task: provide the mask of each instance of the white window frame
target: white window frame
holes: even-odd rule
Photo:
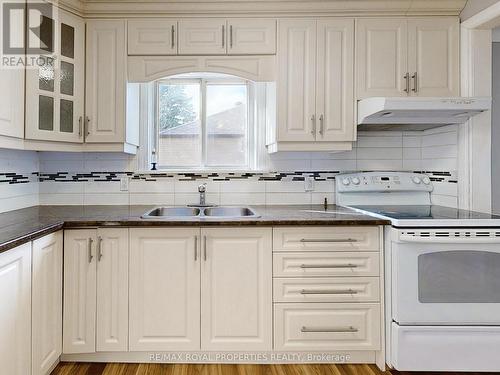
[[[258,138],[260,134],[256,113],[257,109],[256,94],[256,88],[254,82],[236,77],[220,77],[215,78],[165,78],[154,82],[153,96],[154,104],[153,127],[150,153],[150,161],[154,160],[158,161],[157,152],[159,145],[159,84],[182,84],[195,83],[200,84],[200,112],[202,147],[202,164],[197,166],[184,166],[176,165],[166,166],[157,164],[157,171],[200,171],[204,172],[211,171],[255,171],[258,167],[258,149],[259,145]],[[245,84],[247,87],[247,132],[246,165],[207,165],[206,128],[206,98],[207,86],[211,84]]]

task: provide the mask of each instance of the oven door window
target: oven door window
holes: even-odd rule
[[[500,253],[481,251],[462,251],[447,251],[422,254],[418,256],[418,297],[420,303],[500,303]]]

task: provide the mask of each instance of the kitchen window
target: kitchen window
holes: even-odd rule
[[[226,75],[205,73],[196,75],[182,75],[160,80],[155,83],[155,128],[153,132],[152,157],[157,164],[157,168],[163,170],[250,170],[255,168],[257,127],[255,123],[255,88],[253,82]]]

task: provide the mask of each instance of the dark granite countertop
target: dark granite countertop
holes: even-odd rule
[[[159,220],[155,219],[141,219],[143,214],[155,206],[117,206],[37,206],[8,212],[0,214],[0,252],[2,252],[63,228],[126,226],[127,227],[142,226],[236,226],[249,225],[268,226],[291,225],[331,225],[335,226],[344,225],[388,225],[389,221],[362,214],[350,209],[333,205],[325,211],[321,205],[249,206],[261,216],[249,218],[190,218]]]

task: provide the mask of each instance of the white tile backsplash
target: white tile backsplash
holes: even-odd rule
[[[14,173],[29,177],[27,182],[19,183],[0,182],[0,212],[5,212],[22,208],[28,207],[39,204],[39,184],[37,176],[32,173],[39,171],[39,161],[37,152],[31,151],[25,151],[0,149],[0,173]],[[6,176],[0,175],[0,181]]]
[[[120,181],[106,181],[68,182],[50,181],[38,182],[34,175],[28,184],[16,184],[0,183],[0,212],[37,204],[125,204],[166,205],[195,203],[200,199],[196,189],[200,183],[207,182],[207,201],[216,204],[322,204],[326,196],[330,202],[334,202],[334,180],[315,181],[313,191],[306,192],[304,181],[292,181],[290,176],[279,181],[259,181],[258,176],[242,179],[232,179],[228,181],[214,181],[210,179],[200,179],[183,181],[182,177],[172,178],[150,178],[156,180],[130,179],[129,191],[120,192]],[[442,172],[449,172],[456,177],[458,146],[458,131],[455,125],[419,132],[360,132],[352,150],[343,152],[288,152],[266,155],[266,169],[273,172],[336,172],[362,170],[396,170]],[[137,170],[137,157],[119,153],[77,153],[16,151],[0,149],[0,173],[15,172],[30,176],[34,172],[49,173],[66,172],[70,175],[77,173],[104,172],[133,172]],[[441,204],[457,205],[457,183],[436,182],[433,200]]]

